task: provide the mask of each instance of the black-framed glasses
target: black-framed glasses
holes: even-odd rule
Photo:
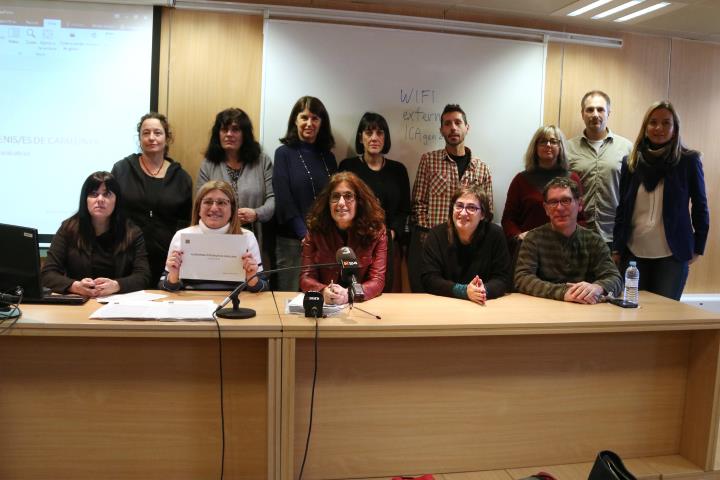
[[[560,143],[558,139],[550,138],[542,138],[537,141],[537,145],[543,146],[546,145],[554,146],[558,146]]]
[[[545,205],[552,209],[557,208],[560,204],[566,207],[571,205],[571,204],[574,199],[575,198],[569,197],[565,197],[560,199],[555,199],[544,201]]]
[[[332,192],[330,196],[330,203],[338,203],[341,197],[346,203],[354,202],[355,198],[355,194],[352,192]]]
[[[467,203],[467,204],[460,202],[455,202],[453,208],[457,213],[462,212],[463,208],[469,214],[474,215],[480,211],[480,206],[472,203]]]

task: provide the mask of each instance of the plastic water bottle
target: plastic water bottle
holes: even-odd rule
[[[623,299],[627,302],[637,305],[639,300],[638,295],[639,278],[640,274],[635,261],[630,261],[625,273],[624,295]]]

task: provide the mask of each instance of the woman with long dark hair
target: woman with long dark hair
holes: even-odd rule
[[[276,198],[277,237],[276,242],[276,266],[280,268],[300,266],[301,241],[307,232],[306,217],[310,207],[328,182],[329,178],[337,169],[336,158],[331,151],[335,143],[327,110],[318,98],[306,96],[299,99],[293,107],[288,120],[286,135],[280,140],[282,144],[275,152],[273,176],[273,187]],[[298,272],[290,271],[278,274],[278,289],[285,291],[298,291]]]
[[[313,204],[307,216],[308,232],[302,243],[302,265],[335,262],[337,250],[344,246],[350,247],[356,254],[358,265],[357,281],[362,285],[366,301],[382,293],[384,287],[387,257],[387,241],[383,211],[375,195],[364,182],[351,172],[341,172],[332,176],[326,187],[322,190]],[[326,304],[343,304],[348,302],[348,286],[341,277],[339,267],[327,267],[319,269],[309,269],[301,272],[299,276],[301,291],[322,291]]]
[[[143,233],[125,218],[122,211],[123,198],[119,184],[109,172],[99,171],[90,175],[83,184],[77,213],[65,220],[53,238],[42,272],[42,285],[57,293],[72,293],[92,298],[143,289],[149,286],[150,275]]]
[[[640,273],[640,288],[678,301],[682,294],[691,264],[704,252],[709,229],[709,216],[701,154],[684,146],[680,134],[680,119],[673,105],[667,101],[660,101],[651,105],[647,111],[630,155],[623,160],[620,181],[620,197],[617,209],[613,237],[613,258],[619,266],[635,259]]]

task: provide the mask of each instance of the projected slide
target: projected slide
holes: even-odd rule
[[[77,210],[81,183],[95,170],[110,170],[114,162],[137,150],[135,126],[140,116],[148,111],[150,103],[152,32],[152,7],[82,4],[58,2],[9,2],[0,0],[0,177],[2,181],[0,192],[0,222],[36,227],[41,234],[54,234],[62,221]]]

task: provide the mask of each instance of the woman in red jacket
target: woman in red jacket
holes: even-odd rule
[[[341,172],[332,176],[328,184],[317,197],[308,214],[306,223],[309,230],[302,243],[302,265],[335,262],[337,250],[344,246],[350,247],[356,253],[358,264],[358,272],[357,279],[363,287],[365,301],[380,294],[384,288],[387,256],[387,241],[383,211],[377,199],[368,186],[354,174],[349,172]],[[339,267],[327,267],[319,269],[309,269],[300,273],[300,286],[302,291],[322,291],[326,304],[343,304],[348,302],[348,285],[341,279]]]

